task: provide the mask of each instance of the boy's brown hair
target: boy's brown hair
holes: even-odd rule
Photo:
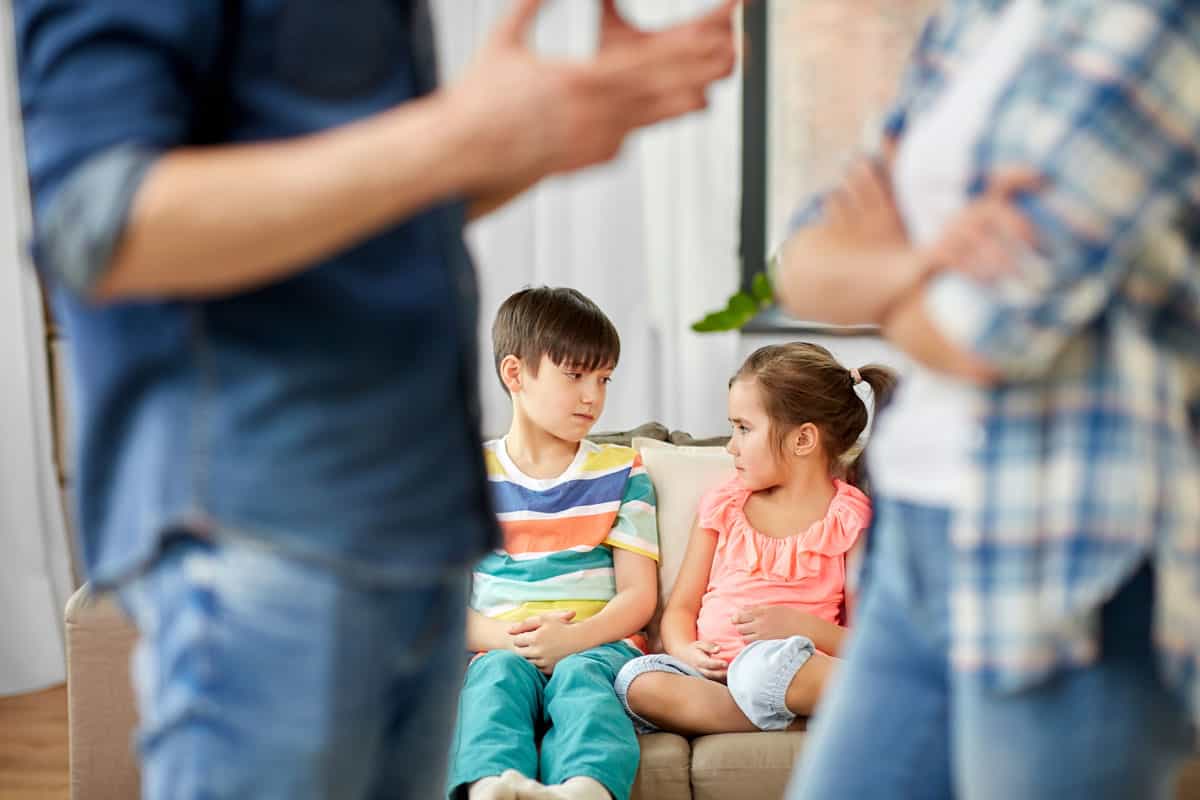
[[[500,379],[500,364],[507,355],[515,355],[536,376],[543,354],[557,365],[567,364],[585,371],[615,367],[620,357],[620,339],[615,326],[597,305],[579,291],[564,287],[535,287],[518,291],[505,300],[498,312],[492,328],[494,362],[497,374]]]
[[[783,453],[786,433],[807,422],[816,426],[834,471],[855,485],[864,478],[860,464],[863,454],[854,450],[869,418],[867,407],[855,388],[858,377],[871,387],[876,415],[889,402],[898,380],[895,371],[874,363],[852,371],[842,366],[826,348],[811,343],[794,342],[762,347],[752,353],[730,381],[730,387],[737,380],[752,379],[760,386],[763,406],[770,420],[778,452]]]

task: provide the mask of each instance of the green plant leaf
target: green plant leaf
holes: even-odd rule
[[[705,317],[690,326],[693,331],[701,333],[728,331],[739,329],[756,316],[761,309],[769,307],[774,301],[774,294],[766,273],[758,273],[752,278],[751,293],[738,292],[730,296],[724,309],[708,313]]]
[[[737,329],[744,321],[739,314],[732,313],[726,309],[721,311],[709,313],[701,320],[692,325],[692,331],[702,333],[729,331]]]
[[[741,315],[748,314],[752,315],[757,312],[757,305],[754,298],[742,291],[730,296],[726,307],[726,311]]]
[[[755,300],[764,306],[771,304],[774,300],[773,288],[767,275],[764,271],[753,275],[751,290]]]

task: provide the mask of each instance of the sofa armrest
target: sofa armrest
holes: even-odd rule
[[[135,800],[139,795],[139,780],[134,751],[134,735],[137,719],[135,702],[130,679],[130,660],[137,633],[111,596],[93,594],[86,583],[69,599],[65,613],[67,646],[70,782],[71,800]]]

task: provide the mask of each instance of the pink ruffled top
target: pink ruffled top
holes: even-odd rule
[[[750,493],[736,478],[704,495],[698,510],[700,535],[717,535],[717,543],[707,588],[697,621],[698,639],[713,641],[722,648],[717,657],[730,662],[746,645],[731,620],[741,607],[783,605],[805,611],[839,624],[846,577],[845,557],[868,526],[871,516],[870,500],[860,490],[842,481],[834,480],[836,492],[824,517],[803,531],[783,538],[768,536],[753,528],[743,511]]]

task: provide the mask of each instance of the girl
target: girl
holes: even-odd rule
[[[702,498],[685,558],[661,623],[665,653],[633,659],[618,674],[616,689],[640,734],[662,729],[690,735],[726,732],[786,729],[798,716],[810,715],[837,660],[843,631],[847,555],[865,529],[871,516],[869,499],[853,485],[857,463],[844,464],[868,422],[868,411],[855,386],[866,381],[881,407],[895,386],[895,373],[877,365],[849,371],[818,344],[796,343],[763,347],[751,355],[729,384],[729,416],[734,432],[726,449],[733,455],[737,475]]]

